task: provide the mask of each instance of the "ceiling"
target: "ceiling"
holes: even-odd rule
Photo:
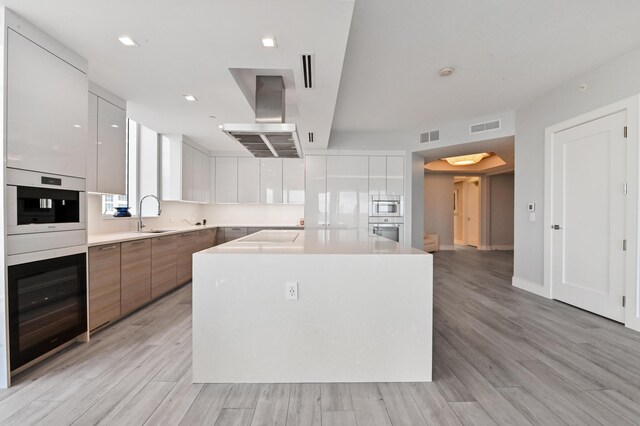
[[[244,97],[252,90],[238,86],[251,72],[233,73],[229,70],[273,69],[288,70],[287,90],[295,90],[295,96],[287,95],[296,102],[288,111],[287,121],[297,123],[303,150],[308,148],[306,132],[314,132],[314,148],[327,148],[353,9],[353,1],[313,0],[191,0],[187,1],[171,0],[0,0],[5,5],[89,61],[89,78],[128,101],[128,113],[131,118],[160,133],[183,134],[212,151],[242,150],[241,146],[219,130],[218,123],[254,123],[253,105]],[[302,89],[301,60],[299,54],[315,53],[315,89]],[[131,36],[141,46],[127,49],[118,42],[117,37],[125,34]],[[263,48],[259,39],[264,36],[276,36],[278,46],[275,50]],[[199,102],[185,102],[183,94],[194,94]]]
[[[449,123],[470,120],[517,108],[585,72],[640,45],[640,31],[636,30],[640,7],[638,0],[511,0],[456,1],[446,0],[406,0],[400,3],[384,0],[201,0],[0,0],[5,5],[89,60],[89,78],[129,101],[129,116],[160,133],[181,133],[212,151],[239,150],[239,146],[216,127],[223,122],[254,122],[250,85],[251,70],[288,70],[287,85],[288,90],[287,121],[297,123],[304,150],[327,147],[331,130],[350,132],[419,132]],[[300,53],[315,53],[316,89],[301,89]],[[141,44],[139,48],[125,48],[115,39],[125,33]],[[276,35],[278,49],[261,48],[259,38],[266,35]],[[456,72],[446,79],[438,76],[439,68],[452,65]],[[182,94],[195,94],[200,102],[187,103]],[[308,144],[306,134],[313,131],[316,143]]]
[[[515,109],[589,70],[640,45],[638,22],[640,15],[640,2],[636,0],[534,0],[493,0],[471,1],[431,0],[407,0],[399,3],[387,0],[360,0],[356,2],[333,125],[333,131],[424,131],[443,124],[469,120]],[[456,68],[452,76],[443,78],[438,75],[439,69],[448,66]]]
[[[454,145],[417,152],[425,157],[425,164],[437,161],[445,158],[484,152],[494,153],[502,162],[491,162],[492,157],[483,160],[476,164],[468,166],[452,166],[447,164],[441,170],[433,171],[425,168],[425,173],[430,173],[479,174],[496,174],[514,170],[515,163],[514,156],[514,136]]]

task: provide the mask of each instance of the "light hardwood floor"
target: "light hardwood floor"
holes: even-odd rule
[[[209,385],[190,383],[191,321],[190,286],[184,287],[94,336],[90,344],[77,345],[15,379],[15,387],[0,392],[0,423],[5,424],[83,425],[96,424],[129,425],[362,425],[545,424],[640,424],[640,335],[615,323],[558,302],[546,300],[511,287],[512,255],[508,252],[460,251],[435,254],[435,330],[434,383]]]

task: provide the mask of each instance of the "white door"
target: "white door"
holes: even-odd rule
[[[480,198],[479,183],[477,182],[472,182],[467,185],[468,200],[467,217],[467,227],[468,235],[467,244],[471,246],[478,247],[479,243],[479,230]]]
[[[626,204],[623,190],[626,178],[626,140],[623,135],[626,124],[626,112],[620,112],[555,134],[553,142],[552,195],[552,230],[552,240],[551,290],[554,298],[617,321],[624,321],[624,309],[622,305],[625,280],[625,254],[623,248],[625,233]]]

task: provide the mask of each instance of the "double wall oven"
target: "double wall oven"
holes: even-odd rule
[[[7,169],[6,199],[7,227],[7,251],[9,307],[9,333],[11,370],[15,371],[53,350],[87,332],[87,259],[86,236],[86,199],[84,179],[15,169]]]
[[[381,236],[400,243],[403,243],[403,224],[404,208],[402,196],[370,196],[369,219],[369,236]]]

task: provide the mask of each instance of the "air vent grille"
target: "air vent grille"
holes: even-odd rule
[[[440,138],[439,130],[431,130],[433,131],[429,131],[421,133],[420,134],[420,143],[424,143],[438,141]]]
[[[303,81],[304,88],[309,89],[313,88],[315,83],[314,78],[315,78],[314,71],[314,67],[315,63],[314,58],[315,55],[312,53],[305,53],[301,54]]]
[[[483,132],[500,129],[501,125],[501,124],[500,120],[493,120],[495,121],[491,121],[483,123],[475,124],[470,126],[470,132],[471,134]]]
[[[311,143],[315,142],[314,141],[314,134],[313,132],[309,132],[308,135],[308,141]]]

